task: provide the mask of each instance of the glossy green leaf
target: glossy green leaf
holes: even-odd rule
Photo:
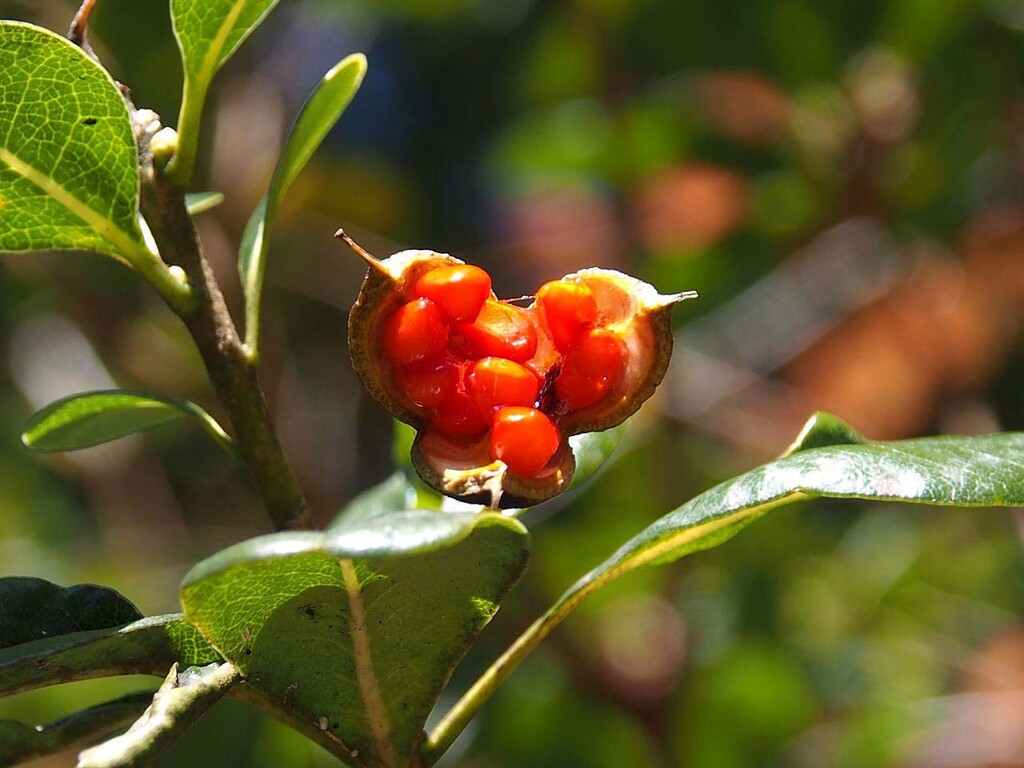
[[[73,748],[86,746],[125,729],[139,717],[151,701],[151,694],[129,694],[131,695],[97,705],[44,725],[32,726],[17,720],[0,720],[0,767],[4,768]]]
[[[1000,506],[1024,504],[1024,433],[1008,433],[979,437],[937,437],[886,443],[845,443],[801,450],[718,485],[657,521],[620,548],[616,554],[573,587],[580,590],[589,579],[604,580],[649,563],[664,563],[723,542],[751,521],[777,506],[815,497],[872,499],[955,506]],[[815,443],[820,438],[810,433],[803,442]]]
[[[17,22],[0,22],[0,174],[0,251],[90,250],[128,261],[146,248],[137,220],[138,181],[136,148],[125,100],[110,76],[78,47],[50,31]]]
[[[170,6],[173,29],[181,54],[184,72],[184,86],[178,126],[178,147],[166,173],[183,186],[191,177],[195,158],[203,106],[213,77],[220,68],[277,4],[277,0],[171,0]]]
[[[113,589],[92,584],[83,584],[63,587],[43,579],[31,577],[9,577],[0,579],[0,649],[63,634],[122,626],[142,618],[142,614],[130,601]]]
[[[225,198],[224,194],[220,192],[209,191],[205,192],[187,193],[185,199],[186,209],[190,216],[194,216],[206,212],[215,208],[221,204]]]
[[[342,520],[329,531],[270,534],[232,547],[199,564],[186,578],[181,595],[187,617],[211,643],[244,672],[249,687],[257,689],[280,710],[301,721],[316,723],[338,740],[340,755],[359,765],[407,766],[428,714],[457,663],[522,572],[528,556],[528,535],[519,522],[494,514],[452,514],[416,509],[385,514],[366,505],[362,513]]]
[[[424,748],[427,765],[444,752],[482,702],[507,675],[551,630],[587,597],[620,576],[647,565],[667,563],[691,553],[720,545],[754,520],[776,507],[815,497],[868,499],[952,506],[1024,506],[1024,433],[1008,433],[977,437],[940,437],[884,443],[867,443],[851,428],[830,414],[816,414],[784,457],[721,483],[656,521],[620,547],[613,555],[579,579],[537,620],[474,686],[441,723]]]
[[[196,419],[217,442],[231,452],[235,450],[233,442],[211,416],[194,403],[169,399],[147,393],[124,390],[106,390],[75,394],[52,403],[32,416],[23,431],[22,441],[25,446],[38,452],[52,452],[76,450],[104,443],[187,416]]]
[[[260,305],[269,236],[280,204],[288,189],[351,101],[358,89],[366,72],[366,58],[361,54],[353,54],[343,59],[325,75],[304,104],[290,132],[272,178],[268,192],[260,202],[250,218],[244,231],[239,251],[239,272],[246,299],[246,344],[252,355],[258,357]]]
[[[145,674],[164,676],[171,665],[177,661],[182,667],[208,664],[222,658],[180,614],[141,619],[124,627],[71,633],[10,647],[0,650],[0,695],[9,695],[45,686],[112,675]]]

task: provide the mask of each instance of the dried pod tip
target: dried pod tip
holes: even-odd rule
[[[370,267],[374,269],[381,270],[381,261],[367,251],[355,241],[340,227],[334,234],[334,238],[341,240]]]

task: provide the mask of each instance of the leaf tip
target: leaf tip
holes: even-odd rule
[[[817,411],[807,421],[794,441],[781,455],[785,456],[811,449],[831,446],[860,444],[868,442],[861,434],[843,420],[834,414],[824,411]]]

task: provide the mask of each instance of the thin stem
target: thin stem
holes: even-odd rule
[[[425,766],[432,766],[444,754],[501,684],[526,656],[536,648],[544,638],[586,598],[606,583],[607,579],[596,579],[583,587],[563,601],[557,603],[531,625],[484,673],[460,699],[436,726],[420,747],[420,756]]]
[[[227,434],[218,422],[208,413],[196,404],[189,402],[184,402],[185,406],[190,413],[195,416],[208,434],[219,446],[232,456],[238,459],[243,459],[239,446],[231,436]]]
[[[184,187],[191,181],[198,150],[198,142],[203,108],[205,103],[209,81],[200,82],[186,74],[182,94],[182,98],[177,127],[178,143],[174,154],[165,172],[168,179],[180,187]]]
[[[183,268],[191,280],[196,297],[195,309],[181,316],[195,341],[214,386],[229,416],[241,456],[249,468],[258,490],[277,529],[309,528],[311,521],[306,502],[277,438],[255,368],[249,361],[212,270],[204,254],[192,220],[186,210],[183,190],[165,179],[144,161],[142,171],[141,209],[166,260]]]
[[[188,314],[194,310],[197,304],[197,299],[191,287],[184,279],[183,275],[179,276],[156,254],[141,246],[125,256],[132,267],[141,274],[146,281],[151,284],[173,311],[180,316]]]

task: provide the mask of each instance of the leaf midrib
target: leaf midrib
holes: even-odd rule
[[[228,37],[249,0],[236,0],[212,39],[209,47],[196,74],[196,79],[201,83],[207,83],[211,80],[219,65],[220,54],[223,50]]]
[[[356,677],[376,757],[380,764],[386,768],[399,768],[400,763],[391,739],[390,726],[373,665],[365,609],[362,599],[362,588],[352,560],[342,559],[339,563],[349,603],[348,619]]]
[[[81,220],[103,239],[112,245],[116,249],[106,254],[123,260],[127,257],[140,254],[144,249],[143,245],[114,223],[110,218],[90,207],[51,176],[37,169],[6,148],[0,146],[0,161],[62,205],[66,209]],[[149,259],[152,255],[146,249],[145,256]]]

